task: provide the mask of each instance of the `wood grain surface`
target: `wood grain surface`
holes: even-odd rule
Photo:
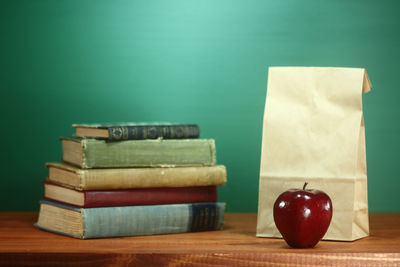
[[[228,266],[321,266],[400,266],[400,214],[370,214],[371,236],[354,242],[321,241],[314,249],[290,249],[282,239],[255,238],[256,213],[226,213],[224,230],[205,232],[164,235],[86,240],[81,240],[50,233],[36,229],[33,225],[37,218],[37,213],[31,212],[2,212],[0,216],[0,266],[156,266]]]

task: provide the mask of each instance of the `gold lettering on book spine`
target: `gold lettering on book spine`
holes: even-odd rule
[[[199,217],[194,215],[194,213],[192,218],[193,218],[191,229],[191,231],[196,231],[199,227]]]
[[[129,138],[132,139],[139,139],[139,132],[137,128],[133,127],[130,128]]]
[[[128,127],[120,127],[122,128],[123,138],[125,140],[127,140],[129,135],[129,131]]]
[[[162,127],[161,132],[162,132],[162,136],[165,137],[169,137],[169,131],[168,127]]]
[[[176,137],[179,138],[183,138],[184,136],[184,127],[177,127],[176,130]]]
[[[128,128],[126,127],[114,127],[116,128],[111,128],[111,132],[110,139],[115,140],[124,140],[128,139]]]
[[[205,210],[201,209],[200,211],[199,222],[199,227],[200,229],[198,230],[202,230],[203,229],[205,225],[204,226],[205,214]]]
[[[175,138],[175,132],[173,127],[170,127],[170,138]]]
[[[147,130],[147,135],[148,137],[146,138],[151,139],[156,139],[158,137],[157,134],[157,128],[155,127],[149,127]]]
[[[209,219],[210,213],[209,208],[206,208],[205,210],[204,225],[206,227],[210,226],[209,225]]]

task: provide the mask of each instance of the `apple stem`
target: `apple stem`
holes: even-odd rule
[[[303,188],[304,191],[308,183],[306,182],[305,181]]]

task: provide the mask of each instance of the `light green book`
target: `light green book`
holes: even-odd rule
[[[76,165],[83,169],[96,168],[140,167],[165,167],[188,166],[214,166],[216,163],[216,156],[215,141],[212,139],[173,139],[165,140],[161,139],[153,140],[130,140],[115,142],[108,142],[103,140],[80,138],[73,137],[71,138],[62,138],[63,161]]]

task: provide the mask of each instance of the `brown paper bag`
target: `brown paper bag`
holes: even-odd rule
[[[366,237],[369,233],[366,165],[365,132],[362,108],[362,94],[370,91],[371,85],[365,69],[351,68],[278,67],[270,67],[269,71],[267,95],[264,117],[260,175],[257,232],[258,237],[281,237],[275,225],[273,217],[273,205],[278,196],[283,192],[292,188],[302,188],[304,182],[308,182],[308,188],[321,190],[327,193],[332,200],[333,212],[332,221],[324,239],[348,241]]]

